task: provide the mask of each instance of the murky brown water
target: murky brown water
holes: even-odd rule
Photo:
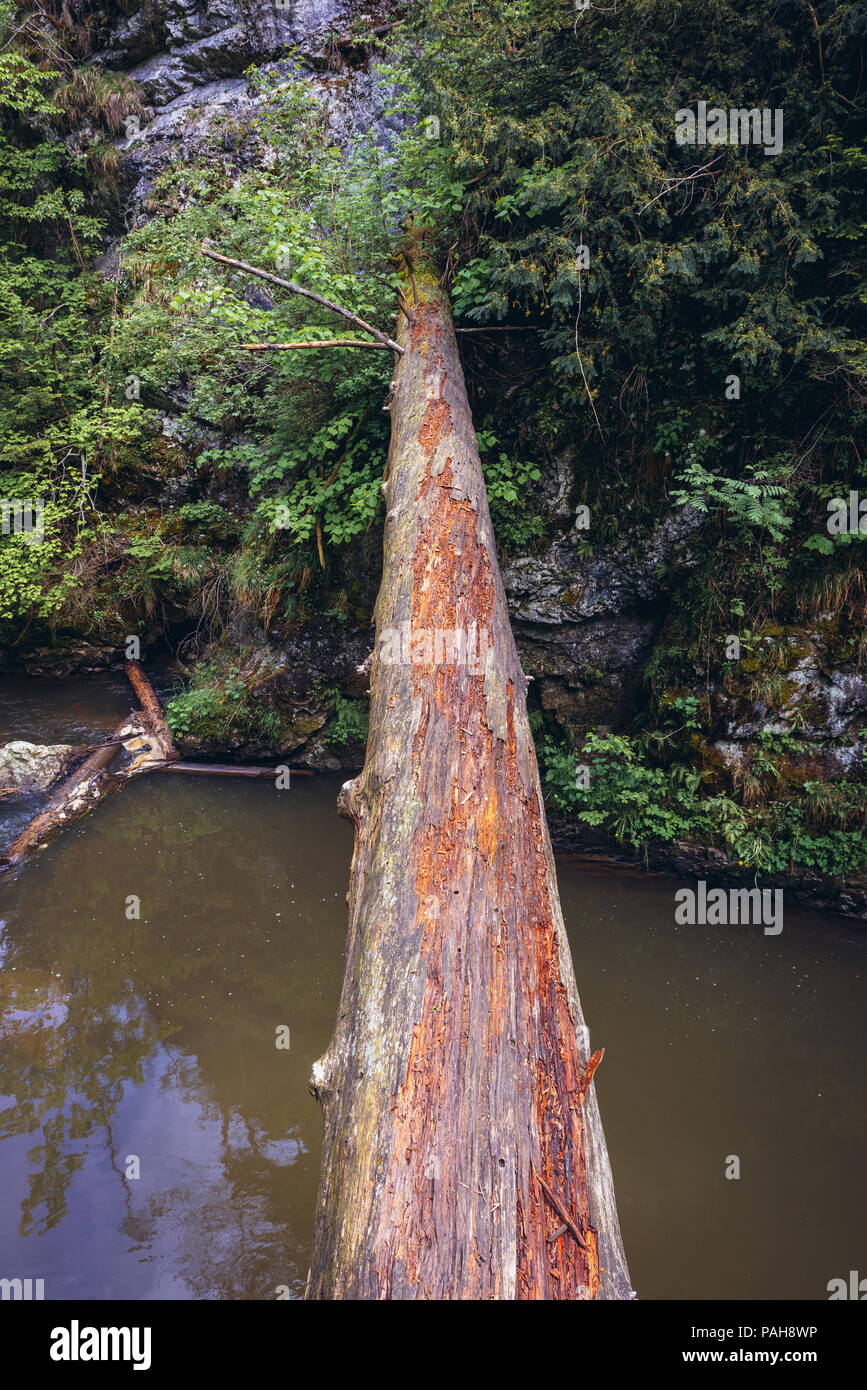
[[[264,784],[174,776],[139,779],[0,888],[0,1277],[44,1278],[46,1297],[272,1299],[281,1284],[298,1296],[306,1278],[320,1150],[320,1111],[306,1090],[310,1066],[329,1041],[342,975],[351,830],[333,811],[339,778],[298,779],[289,792]],[[674,882],[564,859],[559,879],[592,1044],[607,1048],[597,1079],[633,1281],[643,1298],[826,1298],[827,1280],[867,1267],[864,1005],[865,928],[830,917],[787,909],[782,935],[766,938],[758,928],[675,926]],[[94,684],[0,683],[0,737],[89,738],[111,727],[132,703],[122,678],[108,677],[93,700]],[[728,1155],[740,1156],[741,1179],[724,1177]],[[141,898],[141,920],[126,919],[128,896]],[[290,1050],[275,1047],[278,1026],[290,1028]]]
[[[93,743],[113,729],[128,712],[138,705],[124,672],[106,672],[84,677],[73,677],[60,681],[13,677],[0,677],[0,744],[19,738],[44,743]]]

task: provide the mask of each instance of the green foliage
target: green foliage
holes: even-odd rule
[[[505,453],[541,460],[566,447],[574,454],[580,494],[598,519],[633,502],[632,527],[652,521],[672,500],[707,512],[706,573],[676,601],[694,603],[688,624],[701,631],[708,594],[722,608],[744,599],[756,617],[802,597],[807,577],[838,572],[847,560],[826,536],[821,501],[830,478],[863,478],[867,348],[867,258],[865,112],[860,90],[863,13],[856,3],[779,8],[714,0],[699,14],[672,0],[631,0],[630,5],[576,9],[573,0],[519,0],[481,9],[471,0],[425,0],[416,7],[404,58],[415,74],[420,108],[438,112],[447,162],[441,177],[466,184],[460,215],[443,224],[456,313],[470,322],[535,329],[499,339],[504,346],[488,391],[478,387],[483,411],[494,404]],[[758,106],[784,110],[784,144],[777,156],[753,146],[688,147],[675,141],[675,112],[700,100],[725,109]],[[498,406],[504,372],[514,381],[506,411]],[[726,396],[736,376],[740,394]]]
[[[200,256],[201,241],[211,238],[222,253],[272,270],[354,310],[364,318],[387,322],[394,296],[393,280],[380,274],[390,240],[383,227],[384,156],[367,136],[342,151],[333,142],[325,110],[303,82],[289,83],[251,72],[263,102],[257,135],[268,140],[273,157],[230,182],[215,175],[214,164],[169,171],[155,182],[154,200],[171,206],[126,241],[127,291],[109,355],[119,385],[131,369],[141,378],[142,399],[158,399],[186,378],[194,384],[186,413],[192,427],[207,426],[225,439],[199,453],[202,470],[245,472],[253,502],[253,537],[276,531],[286,545],[341,547],[368,528],[381,509],[379,487],[387,449],[387,422],[381,409],[389,378],[389,365],[380,354],[328,350],[255,356],[238,350],[243,340],[298,341],[344,336],[333,313],[239,273],[230,274]]]
[[[557,809],[576,812],[578,821],[603,828],[639,849],[649,840],[668,842],[687,837],[701,826],[707,832],[710,822],[697,816],[695,795],[701,780],[700,775],[686,765],[676,764],[665,770],[648,764],[634,739],[620,735],[599,735],[590,733],[584,744],[580,761],[589,768],[588,786],[584,788],[577,786],[577,765],[573,756],[548,740],[543,745],[543,758],[546,770],[546,792]]]
[[[782,541],[788,528],[792,526],[792,517],[787,514],[783,499],[788,499],[791,506],[791,495],[784,482],[773,481],[773,472],[756,464],[748,464],[744,478],[731,478],[710,472],[702,461],[715,444],[702,429],[685,451],[683,471],[675,479],[681,486],[672,492],[672,499],[679,506],[691,506],[706,513],[714,509],[724,510],[736,529],[746,536],[751,530],[767,532],[773,541]]]
[[[483,428],[476,430],[490,510],[496,536],[502,547],[519,550],[543,534],[545,527],[544,518],[527,510],[527,504],[533,495],[534,487],[542,478],[542,471],[534,463],[513,461],[499,445],[499,441],[489,426],[494,422],[487,418]]]
[[[324,106],[302,80],[290,83],[253,71],[247,75],[263,101],[255,129],[229,120],[211,126],[197,167],[169,167],[151,192],[152,220],[124,240],[117,281],[109,285],[88,268],[105,230],[87,208],[96,178],[85,157],[69,153],[92,127],[116,134],[126,116],[144,113],[141,96],[130,80],[91,68],[50,70],[15,52],[0,58],[0,219],[8,257],[0,278],[0,426],[4,438],[2,495],[46,500],[46,543],[25,549],[16,537],[3,546],[6,562],[0,585],[0,621],[82,622],[120,607],[163,618],[200,605],[206,631],[220,626],[220,609],[233,597],[270,619],[294,612],[312,574],[326,581],[329,555],[365,533],[381,514],[380,484],[388,443],[388,421],[381,408],[389,380],[387,354],[330,351],[252,357],[239,349],[242,340],[344,337],[336,316],[245,276],[228,275],[199,254],[202,241],[296,280],[376,321],[388,323],[396,286],[386,259],[405,189],[394,171],[395,160],[366,136],[338,148]],[[202,480],[235,474],[246,478],[250,504],[238,552],[238,524],[218,504],[202,500],[178,508],[174,532],[160,513],[125,520],[114,498],[147,469],[163,472],[172,447],[157,442],[153,411],[169,406],[178,417],[177,438],[192,440],[209,430],[213,442],[196,450]],[[267,142],[271,154],[234,176],[232,152],[244,141]],[[65,143],[44,133],[52,122],[76,134]]]
[[[175,739],[181,739],[186,735],[212,731],[222,712],[219,698],[214,688],[206,685],[200,685],[195,688],[174,694],[166,706],[166,719]]]
[[[222,540],[232,536],[236,530],[234,520],[223,506],[215,502],[203,500],[198,502],[182,504],[175,513],[178,519],[198,534]]]
[[[260,697],[263,687],[267,687],[275,673],[267,659],[261,659],[257,653],[218,650],[214,655],[196,666],[189,687],[176,693],[166,705],[166,719],[175,738],[182,743],[185,737],[235,746],[251,741],[279,742],[280,718],[272,703]]]
[[[366,746],[369,728],[367,707],[362,701],[344,696],[338,687],[330,687],[325,692],[331,702],[335,721],[328,726],[328,740],[335,746],[357,745]]]
[[[631,736],[588,733],[579,757],[550,737],[543,739],[541,749],[546,799],[557,809],[641,852],[651,842],[663,844],[679,841],[719,845],[734,860],[761,873],[786,873],[797,866],[844,878],[867,865],[867,788],[806,781],[798,797],[748,809],[727,795],[702,795],[703,776],[691,765],[676,760],[665,767],[653,764],[646,741]],[[588,768],[587,786],[579,785],[578,765]]]
[[[370,134],[338,138],[325,105],[301,76],[250,70],[258,111],[200,126],[196,161],[165,168],[148,191],[147,218],[120,238],[118,272],[107,282],[94,268],[123,204],[123,161],[112,141],[145,104],[136,84],[87,61],[91,29],[58,4],[22,19],[0,0],[0,435],[3,441],[1,496],[45,502],[46,540],[0,539],[0,640],[45,629],[184,622],[190,653],[208,653],[169,710],[177,735],[238,742],[280,737],[281,721],[258,646],[234,655],[218,643],[248,622],[264,633],[312,613],[349,611],[346,550],[381,522],[390,364],[387,353],[327,350],[248,354],[241,343],[345,337],[351,331],[322,307],[200,256],[201,243],[305,285],[387,327],[397,294],[391,252],[420,225],[440,254],[458,323],[498,331],[461,339],[495,533],[505,551],[532,549],[553,529],[545,498],[590,505],[593,530],[578,541],[579,566],[615,536],[636,551],[673,505],[703,515],[689,564],[673,574],[668,616],[647,670],[648,708],[636,712],[641,733],[587,736],[592,785],[578,793],[570,754],[548,740],[548,790],[561,810],[634,846],[686,837],[715,843],[762,870],[794,862],[847,873],[864,860],[860,790],[848,802],[824,783],[791,784],[785,738],[757,740],[748,786],[720,793],[701,757],[712,735],[711,683],[746,702],[781,700],[788,667],[764,636],[769,620],[791,625],[818,611],[835,614],[839,660],[861,661],[865,583],[855,534],[827,534],[826,501],[864,483],[867,243],[860,8],[849,1],[780,8],[715,0],[699,14],[672,0],[575,10],[574,0],[420,0],[395,30],[382,76],[404,128],[385,148]],[[696,104],[783,107],[786,144],[773,158],[754,147],[688,148],[674,140],[676,110]],[[330,735],[339,745],[365,738],[363,707],[332,689]],[[719,654],[724,634],[739,633],[747,682],[738,687]],[[167,479],[183,473],[183,505],[171,505]],[[156,411],[174,417],[162,435]]]
[[[46,130],[61,113],[56,100],[57,70],[36,64],[8,44],[10,18],[6,10],[0,11],[0,32],[8,40],[0,54],[0,235],[4,248],[0,290],[0,500],[42,501],[45,511],[45,539],[38,545],[16,536],[0,539],[0,634],[12,639],[19,621],[30,619],[54,624],[80,585],[78,563],[99,529],[98,490],[102,473],[115,470],[130,450],[141,445],[146,431],[143,414],[122,402],[106,405],[103,382],[94,364],[94,337],[110,311],[109,288],[86,268],[84,256],[98,246],[102,225],[88,210],[81,161],[69,154],[61,139],[46,137]]]

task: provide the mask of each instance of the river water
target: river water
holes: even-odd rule
[[[351,828],[334,813],[339,777],[298,778],[283,792],[268,783],[172,775],[137,779],[0,886],[0,1277],[43,1278],[46,1298],[270,1299],[304,1292],[321,1147],[320,1111],[306,1089],[311,1065],[329,1043],[342,977]],[[786,906],[783,933],[766,937],[758,927],[675,926],[675,881],[565,856],[559,860],[561,895],[592,1044],[607,1049],[596,1078],[632,1278],[640,1298],[825,1299],[828,1280],[867,1268],[864,1004],[865,925]],[[122,676],[75,682],[0,681],[0,740],[91,741],[113,727],[132,704]],[[0,803],[0,837],[7,840],[33,807]],[[285,1028],[290,1047],[275,1046]]]

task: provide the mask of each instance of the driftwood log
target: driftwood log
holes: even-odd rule
[[[113,733],[106,742],[91,750],[80,749],[76,767],[53,791],[47,803],[0,856],[0,874],[15,867],[44,846],[65,826],[89,813],[106,797],[126,785],[132,778],[151,771],[171,771],[204,776],[226,776],[275,780],[277,767],[183,762],[174,746],[161,704],[141,665],[135,661],[126,661],[126,672],[140,705]],[[289,767],[290,777],[314,775],[310,769]],[[122,748],[132,759],[119,768],[117,758]]]
[[[370,732],[364,771],[341,791],[340,807],[354,822],[346,970],[335,1033],[310,1082],[324,1112],[324,1152],[308,1298],[321,1299],[623,1299],[633,1297],[619,1229],[610,1167],[591,1076],[602,1054],[590,1052],[561,911],[525,697],[527,683],[512,636],[473,427],[448,302],[434,274],[417,268],[406,283],[415,305],[399,322],[392,400],[392,436],[384,488],[387,510],[371,684]]]
[[[43,847],[68,824],[85,816],[105,797],[123,786],[134,777],[162,766],[178,757],[159,700],[139,663],[127,660],[125,669],[142,708],[118,726],[107,742],[94,750],[52,793],[47,804],[26,826],[0,856],[0,873],[10,870]],[[122,748],[133,757],[127,766],[117,769],[116,762]]]
[[[160,769],[161,771],[182,773],[205,776],[232,776],[242,778],[275,780],[277,773],[277,767],[250,765],[196,763],[181,761],[167,762]],[[287,767],[291,777],[308,777],[314,775],[313,769]]]

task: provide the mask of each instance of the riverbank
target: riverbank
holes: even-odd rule
[[[801,868],[771,876],[742,865],[718,848],[682,840],[666,843],[650,841],[638,851],[571,817],[560,814],[548,806],[548,821],[554,850],[617,867],[628,867],[652,874],[704,879],[722,886],[782,888],[788,900],[818,911],[867,921],[867,873],[844,882]],[[18,739],[49,744],[86,744],[99,742],[132,707],[131,690],[121,668],[86,672],[80,670],[63,679],[18,674],[0,678],[0,745]],[[293,762],[320,774],[356,775],[363,763],[363,744],[356,737],[349,746],[329,744],[327,721],[323,719],[321,735],[291,755]],[[176,736],[185,758],[199,761],[257,762],[273,766],[291,756],[285,748],[236,746],[225,749],[213,740],[205,744]],[[165,704],[179,687],[168,655],[147,666],[155,688]],[[5,802],[7,824],[19,829],[40,805],[38,797]]]

